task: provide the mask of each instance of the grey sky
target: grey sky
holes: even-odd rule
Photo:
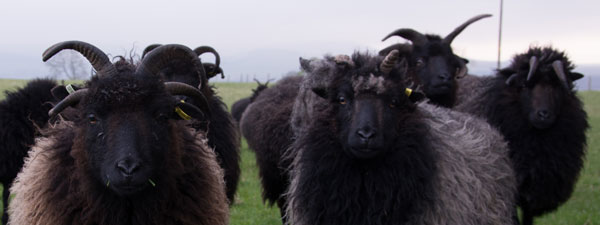
[[[146,46],[153,43],[178,43],[190,46],[210,45],[216,48],[222,55],[224,65],[231,59],[241,59],[256,51],[271,50],[292,52],[303,57],[319,57],[326,53],[350,53],[355,50],[376,50],[403,40],[397,36],[385,42],[379,41],[386,35],[397,28],[410,27],[422,32],[439,34],[443,36],[471,17],[483,13],[492,13],[493,17],[474,23],[455,39],[453,46],[455,52],[468,59],[494,61],[496,57],[499,1],[473,0],[435,1],[430,0],[410,1],[297,0],[292,1],[272,0],[242,1],[225,0],[215,1],[183,1],[179,0],[161,1],[150,0],[140,1],[105,0],[100,1],[63,0],[41,1],[22,0],[18,1],[3,1],[0,7],[0,59],[20,57],[24,63],[12,63],[11,73],[20,70],[27,71],[28,60],[39,59],[30,63],[41,63],[41,53],[52,44],[67,40],[82,40],[93,44],[113,55],[122,55],[135,46],[139,52]],[[526,50],[529,45],[552,45],[567,52],[576,64],[600,64],[599,2],[590,0],[530,0],[526,1],[506,0],[504,4],[503,49],[503,60]],[[11,65],[0,64],[3,68]]]

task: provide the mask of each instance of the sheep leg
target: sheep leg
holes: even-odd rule
[[[2,197],[3,203],[2,225],[6,225],[8,221],[8,216],[7,212],[8,208],[8,202],[10,194],[8,185],[4,184],[3,185],[3,199]]]
[[[523,212],[522,225],[533,225],[533,216],[530,210],[523,208]]]

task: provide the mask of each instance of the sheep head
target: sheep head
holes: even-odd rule
[[[380,54],[385,55],[394,49],[398,50],[408,58],[409,72],[408,81],[420,86],[426,95],[434,103],[446,107],[450,107],[454,104],[457,86],[456,79],[465,76],[467,72],[466,64],[469,61],[454,54],[451,47],[451,43],[457,35],[461,33],[468,25],[481,19],[492,16],[488,14],[484,14],[472,18],[461,25],[443,39],[437,35],[424,35],[412,29],[406,28],[399,29],[386,36],[383,40],[384,41],[393,36],[399,36],[411,41],[413,44],[396,44],[382,50]]]
[[[71,93],[54,107],[49,113],[53,117],[69,106],[76,106],[78,117],[74,120],[75,134],[73,150],[85,155],[86,162],[79,162],[85,171],[89,171],[91,179],[120,196],[130,196],[139,193],[160,182],[161,168],[165,167],[167,155],[172,153],[168,150],[178,147],[180,129],[187,129],[176,121],[188,117],[200,118],[209,113],[206,100],[200,91],[194,87],[181,83],[163,81],[159,74],[162,68],[172,60],[186,60],[201,69],[200,61],[191,49],[178,45],[164,45],[149,53],[137,67],[123,60],[112,64],[102,51],[87,43],[76,41],[69,41],[56,44],[48,49],[43,56],[45,61],[63,49],[73,49],[84,55],[98,72],[83,88]],[[188,103],[178,101],[173,95],[184,95],[204,104],[199,108]]]
[[[386,57],[372,56],[368,54],[356,53],[349,59],[351,63],[339,63],[338,57],[332,57],[328,56],[314,68],[313,72],[307,75],[307,80],[316,77],[320,79],[327,78],[330,82],[324,86],[313,86],[312,90],[319,96],[328,100],[330,106],[322,118],[331,118],[335,126],[334,131],[347,154],[358,159],[366,159],[378,156],[393,148],[390,143],[393,143],[394,135],[401,127],[402,121],[416,109],[413,101],[418,100],[419,93],[407,94],[402,77],[406,71],[406,64],[403,60],[398,67],[394,65],[398,62],[398,50],[393,50]]]
[[[582,78],[583,75],[572,71],[574,67],[564,53],[551,48],[539,48],[535,47],[529,49],[526,53],[515,56],[511,65],[499,71],[499,75],[505,80],[510,92],[514,94],[530,124],[537,129],[544,129],[550,127],[554,122],[560,111],[563,102],[569,96],[573,95],[573,81]]]

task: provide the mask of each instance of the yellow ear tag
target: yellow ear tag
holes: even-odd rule
[[[65,87],[68,93],[71,94],[74,92],[75,92],[75,91],[71,84],[67,84],[69,85],[65,85],[67,86]]]
[[[175,111],[182,119],[186,120],[190,120],[192,117],[187,114],[179,107],[175,107]],[[185,103],[184,99],[179,102]]]
[[[405,93],[409,98],[410,96],[411,95],[413,90],[409,88],[407,88],[405,89]]]

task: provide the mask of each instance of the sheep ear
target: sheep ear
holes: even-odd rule
[[[460,59],[458,60],[461,60],[466,64],[470,63],[469,62],[469,60],[465,58],[458,56],[456,56]]]
[[[584,77],[584,75],[580,73],[574,72],[573,72],[569,74],[569,78],[570,77],[572,81],[575,81],[580,79]]]
[[[408,97],[409,97],[409,100],[414,103],[421,101],[426,98],[425,94],[419,91],[415,91],[413,90]]]
[[[175,108],[171,117],[172,119],[181,120],[189,120],[193,118],[199,120],[206,120],[206,117],[204,113],[197,107],[189,103],[183,102],[178,102],[175,107]]]
[[[302,58],[301,56],[299,59],[300,64],[300,68],[306,72],[311,72],[310,64],[310,60]]]
[[[325,88],[320,88],[314,87],[316,88],[312,88],[312,91],[317,95],[322,98],[327,99],[328,97],[327,89]]]

